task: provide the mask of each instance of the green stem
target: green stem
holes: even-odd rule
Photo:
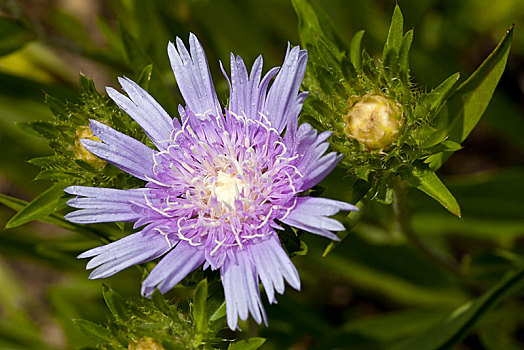
[[[340,239],[338,242],[334,241],[330,242],[330,243],[326,248],[321,257],[324,258],[345,238],[346,238],[360,220],[365,210],[368,199],[367,195],[362,198],[358,203],[357,201],[356,207],[360,210],[356,211],[350,212],[347,216],[342,222],[345,227],[345,231],[338,232],[337,235]]]
[[[396,221],[397,230],[403,234],[410,245],[422,255],[446,269],[458,275],[462,275],[459,264],[455,260],[428,246],[422,241],[413,229],[411,225],[411,214],[406,202],[406,198],[408,187],[398,176],[395,180],[395,185],[392,205]]]

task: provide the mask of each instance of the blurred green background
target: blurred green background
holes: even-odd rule
[[[301,293],[288,288],[277,305],[266,306],[270,327],[250,328],[249,333],[269,338],[263,349],[379,349],[428,329],[459,306],[495,285],[511,267],[521,266],[524,243],[524,39],[524,0],[481,1],[477,0],[398,0],[408,28],[416,29],[411,59],[413,81],[418,89],[428,90],[456,71],[467,77],[486,57],[513,22],[517,26],[507,68],[487,112],[462,149],[445,164],[440,173],[462,207],[463,219],[458,219],[422,195],[412,192],[413,225],[423,241],[443,254],[460,262],[460,275],[438,266],[408,245],[396,231],[387,207],[377,205],[368,212],[352,234],[325,259],[320,258],[328,240],[308,235],[309,255],[293,258],[303,281]],[[230,51],[243,57],[248,65],[262,52],[266,69],[282,62],[287,43],[299,44],[296,15],[289,0],[193,0],[181,1],[99,0],[3,1],[0,7],[0,193],[30,201],[51,183],[33,180],[39,169],[27,163],[28,159],[51,154],[46,141],[22,131],[16,124],[20,122],[51,119],[51,113],[43,101],[45,93],[74,102],[78,97],[78,72],[93,78],[100,93],[107,85],[116,87],[116,77],[124,75],[136,80],[146,64],[154,63],[150,92],[174,116],[180,99],[165,51],[169,40],[179,36],[186,41],[190,31],[197,35],[205,48],[220,101],[227,102],[227,85],[220,72],[218,59],[228,66]],[[0,232],[0,349],[67,349],[94,344],[71,323],[75,317],[103,323],[109,317],[101,296],[101,282],[88,280],[84,262],[74,258],[80,252],[99,243],[49,225],[36,222]],[[311,2],[331,19],[340,38],[349,45],[354,32],[366,30],[363,43],[367,51],[379,56],[396,1],[366,1],[323,0]],[[524,304],[522,293],[505,301],[474,324],[473,330],[456,349],[524,349]],[[127,297],[137,298],[140,274],[135,268],[104,281]],[[345,182],[343,170],[336,171],[322,183],[329,197],[344,199],[351,190]],[[0,228],[14,213],[0,206]]]

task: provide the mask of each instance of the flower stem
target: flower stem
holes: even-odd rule
[[[438,251],[433,249],[422,241],[413,229],[411,225],[411,214],[407,206],[406,201],[407,191],[409,188],[398,176],[395,180],[395,185],[392,205],[396,222],[397,230],[403,234],[410,245],[417,251],[428,259],[436,263],[440,266],[458,275],[462,274],[459,264],[452,258]]]

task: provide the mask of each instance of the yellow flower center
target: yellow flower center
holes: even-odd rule
[[[245,186],[244,182],[236,177],[236,174],[232,174],[221,171],[218,171],[217,178],[214,187],[215,194],[218,201],[223,203],[229,207],[234,209],[234,201],[239,198],[241,193]]]

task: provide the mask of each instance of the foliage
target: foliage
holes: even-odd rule
[[[520,335],[524,308],[519,292],[522,286],[523,180],[522,107],[516,102],[523,98],[516,82],[522,62],[522,35],[513,35],[513,26],[495,43],[513,21],[521,25],[519,0],[504,0],[485,7],[473,1],[394,2],[319,0],[219,1],[194,0],[117,1],[97,5],[97,20],[52,3],[33,17],[23,1],[2,1],[0,24],[0,193],[0,225],[10,229],[0,232],[0,348],[28,349],[101,348],[137,348],[156,345],[166,348],[274,349],[293,348],[322,349],[441,349],[456,347],[476,349],[522,348]],[[288,290],[268,309],[269,327],[241,322],[242,333],[223,330],[225,308],[217,273],[197,271],[165,297],[155,293],[151,301],[136,295],[140,279],[151,263],[110,278],[111,289],[88,279],[83,264],[74,258],[82,251],[132,232],[129,224],[80,226],[63,220],[67,197],[61,190],[69,184],[132,188],[143,184],[113,166],[90,157],[78,141],[89,136],[89,119],[96,119],[144,142],[149,142],[138,126],[101,91],[118,76],[128,75],[151,93],[173,117],[180,101],[166,54],[167,41],[195,32],[206,48],[214,78],[220,75],[217,59],[227,61],[230,49],[250,62],[262,51],[267,68],[283,60],[278,54],[288,41],[308,48],[309,58],[303,89],[309,92],[300,121],[311,123],[316,129],[333,131],[330,148],[345,155],[339,168],[308,195],[319,195],[355,203],[361,210],[343,218],[347,230],[339,233],[342,242],[336,245],[289,228],[279,236],[301,275],[302,292]],[[344,115],[367,94],[383,95],[402,106],[403,125],[392,145],[370,151],[346,133]],[[220,101],[226,101],[227,83],[215,80]]]
[[[224,348],[230,342],[216,336],[225,327],[225,303],[216,297],[208,297],[208,287],[207,280],[203,279],[193,291],[185,290],[185,292],[193,294],[192,302],[184,298],[173,301],[167,301],[160,292],[155,291],[151,300],[141,299],[139,303],[129,302],[116,292],[107,286],[103,286],[103,294],[105,302],[114,318],[105,327],[86,320],[78,319],[74,322],[83,332],[97,343],[97,347],[103,349],[124,349],[131,348],[142,349],[149,348],[168,349],[207,349]],[[260,338],[252,338],[232,344],[227,349],[258,349],[265,341]]]

